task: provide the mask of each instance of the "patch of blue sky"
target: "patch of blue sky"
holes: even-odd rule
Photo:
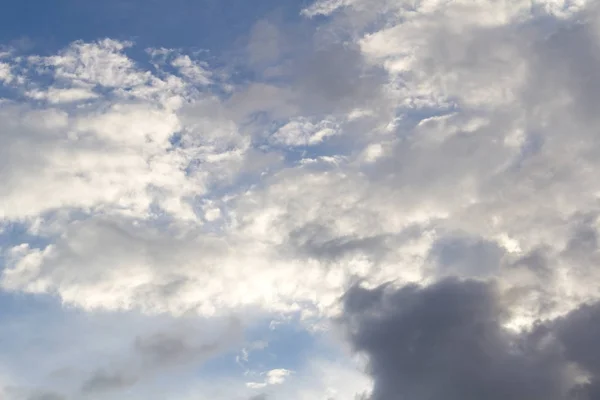
[[[174,317],[165,314],[157,315],[145,315],[135,311],[121,312],[91,312],[66,306],[60,303],[59,299],[49,296],[40,296],[0,292],[0,365],[10,365],[15,377],[23,376],[26,380],[41,383],[60,374],[79,377],[79,383],[95,371],[130,362],[134,355],[135,338],[170,332],[180,332],[185,327],[207,336],[207,344],[222,329],[227,330],[227,322],[212,320],[211,329],[216,332],[206,331],[206,320],[199,318]],[[178,369],[174,370],[184,381],[188,375]],[[235,346],[235,342],[223,346]]]
[[[1,82],[0,80],[0,106],[2,106],[2,102],[8,100],[14,100],[19,97],[23,97],[23,94],[13,86],[7,83]]]
[[[16,246],[24,243],[28,243],[30,248],[38,248],[40,249],[46,247],[50,242],[48,239],[32,233],[30,228],[30,224],[25,222],[6,221],[6,222],[0,224],[0,248],[6,248]]]
[[[0,15],[0,42],[11,44],[49,54],[76,40],[91,41],[106,37],[121,40],[133,40],[142,46],[153,47],[210,49],[218,52],[231,46],[259,19],[277,10],[285,20],[292,21],[300,19],[300,10],[310,2],[306,0],[258,0],[250,2],[246,0],[116,0],[93,1],[63,0],[50,2],[41,0],[25,2],[17,0],[5,0],[3,4],[3,11]]]
[[[42,249],[52,242],[49,238],[33,234],[30,229],[30,224],[22,222],[9,221],[11,222],[0,222],[0,274],[6,267],[7,258],[6,260],[7,253],[12,248],[26,243],[30,249]],[[4,298],[1,296],[2,292],[0,288],[0,321],[2,318],[2,309],[4,306]]]
[[[0,365],[10,365],[15,378],[24,377],[28,380],[43,381],[54,368],[59,368],[58,358],[63,357],[70,358],[67,354],[70,345],[76,346],[81,340],[81,336],[64,335],[73,329],[73,321],[83,317],[80,313],[64,308],[58,299],[47,295],[42,296],[18,293],[10,293],[0,290],[0,355]],[[51,353],[55,357],[46,357]],[[84,351],[81,347],[80,354]]]
[[[27,294],[20,292],[16,293],[0,290],[0,320],[2,320],[0,327],[0,347],[10,341],[23,339],[23,335],[18,335],[7,337],[7,333],[14,333],[11,329],[27,322],[28,317],[35,318],[39,317],[43,320],[53,313],[62,313],[60,301],[52,296],[46,296]]]
[[[272,324],[273,319],[262,319],[246,329],[244,342],[240,346],[236,346],[208,360],[195,371],[197,375],[206,378],[228,375],[235,375],[247,374],[249,380],[260,379],[260,373],[275,369],[299,370],[307,362],[307,358],[314,354],[314,350],[319,346],[320,335],[309,332],[304,324],[296,318],[279,322],[277,325]],[[319,356],[326,356],[331,349],[321,348],[324,352]]]
[[[246,337],[248,356],[248,364],[252,369],[267,370],[281,368],[297,370],[316,356],[323,359],[333,359],[339,356],[338,348],[330,345],[331,334],[330,330],[317,330],[307,329],[311,322],[301,320],[296,316],[288,319],[273,320],[255,326],[248,330]]]

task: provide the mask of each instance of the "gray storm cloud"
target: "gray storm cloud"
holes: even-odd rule
[[[346,294],[343,320],[354,348],[368,357],[368,370],[374,380],[373,400],[412,399],[416,400],[541,399],[597,399],[600,374],[600,358],[595,346],[600,328],[600,305],[583,306],[562,318],[539,325],[529,331],[515,333],[502,326],[510,312],[504,307],[502,298],[492,285],[475,281],[446,280],[427,287],[412,286],[396,289],[386,286],[371,290],[354,287]]]

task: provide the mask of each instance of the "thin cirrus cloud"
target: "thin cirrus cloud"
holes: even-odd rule
[[[95,364],[72,385],[59,385],[57,375],[39,373],[31,387],[11,383],[10,365],[0,369],[0,387],[15,398],[142,398],[152,392],[149,380],[169,374],[170,398],[192,398],[198,391],[211,398],[370,398],[374,400],[413,399],[547,399],[596,398],[598,363],[582,349],[596,329],[598,238],[598,151],[596,106],[600,92],[600,9],[591,1],[337,1],[325,0],[307,4],[293,22],[275,13],[251,22],[248,34],[220,53],[135,44],[143,41],[105,38],[72,41],[60,50],[36,54],[10,45],[0,52],[0,203],[2,264],[0,285],[6,294],[52,298],[92,319],[103,313],[133,313],[143,318],[196,316],[208,325],[234,315],[242,326],[225,329],[222,340],[199,340],[185,332],[166,335],[158,322],[147,335],[121,333],[127,356]],[[194,381],[193,370],[235,348],[244,353],[244,329],[266,319],[271,330],[282,324],[295,324],[315,335],[329,332],[323,342],[347,355],[341,367],[334,367],[324,350],[319,358],[285,365],[285,354],[271,354],[268,344],[258,349],[261,360],[239,372],[229,365],[219,378]],[[175,385],[175,375],[187,376],[186,386]],[[27,234],[10,235],[17,227]]]

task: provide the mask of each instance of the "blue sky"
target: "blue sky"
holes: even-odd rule
[[[504,2],[459,0],[243,0],[4,1],[0,18],[0,399],[5,400],[201,399],[222,400],[395,400],[399,393],[412,400],[511,399],[568,400],[577,394],[592,399],[600,380],[589,333],[597,331],[600,211],[598,119],[593,107],[600,99],[600,8],[588,0],[513,0]]]
[[[101,2],[66,0],[50,3],[39,1],[28,3],[8,0],[3,5],[4,11],[0,20],[3,27],[0,36],[3,43],[30,46],[41,52],[55,51],[75,40],[91,41],[106,37],[123,40],[134,40],[142,46],[197,49],[209,50],[218,54],[228,49],[238,40],[245,36],[256,21],[270,15],[276,15],[286,21],[299,22],[300,12],[307,2],[300,0],[288,0],[284,1],[262,0],[251,3],[239,0],[218,1],[214,0],[194,1],[190,0],[156,1],[129,0],[125,1],[110,0]]]

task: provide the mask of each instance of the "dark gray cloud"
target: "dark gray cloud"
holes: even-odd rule
[[[492,285],[474,281],[448,280],[425,288],[409,286],[395,291],[386,286],[373,290],[354,288],[345,297],[345,322],[354,348],[369,357],[369,371],[374,379],[373,400],[409,399],[414,400],[510,400],[537,399],[541,400],[564,399],[570,387],[566,370],[566,363],[559,345],[544,331],[520,335],[512,334],[501,327],[506,315]]]
[[[554,330],[558,338],[563,345],[566,358],[571,362],[575,363],[587,374],[588,382],[576,386],[572,391],[572,398],[579,400],[596,400],[600,399],[600,349],[598,346],[598,340],[600,337],[600,303],[596,303],[592,305],[584,305],[556,322],[554,325]]]

